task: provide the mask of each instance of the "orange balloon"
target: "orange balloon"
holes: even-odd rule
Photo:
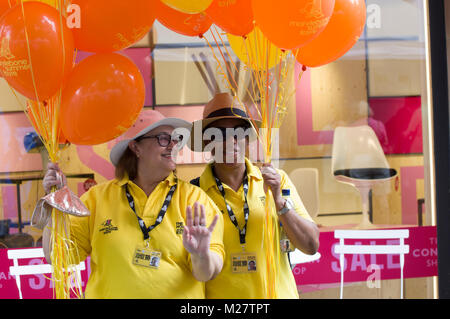
[[[252,3],[253,12],[256,24],[271,42],[282,49],[289,50],[304,45],[318,35],[326,26],[332,14],[335,0],[253,0]]]
[[[154,0],[80,0],[72,0],[71,3],[79,6],[80,20],[80,24],[77,28],[75,15],[73,21],[69,17],[69,22],[73,22],[74,26],[72,27],[76,48],[84,51],[93,52],[102,52],[104,53],[118,51],[126,48],[141,40],[148,33],[152,26],[155,19]]]
[[[366,8],[364,0],[336,0],[333,14],[326,28],[320,33],[318,37],[299,49],[296,59],[302,64],[311,67],[317,67],[335,61],[346,53],[357,41],[364,29],[366,17]]]
[[[169,7],[161,2],[162,1],[156,0],[156,17],[158,21],[166,27],[177,33],[188,36],[201,36],[211,27],[212,21],[205,13],[189,14],[178,11]]]
[[[207,8],[206,13],[212,20],[213,22],[227,33],[240,36],[246,35],[252,31],[254,27],[253,20],[253,14],[250,0],[237,0],[231,1],[217,0],[213,0],[212,4]]]
[[[0,17],[7,12],[10,8],[14,7],[17,3],[17,0],[0,0]]]
[[[104,53],[92,55],[84,59],[75,67],[63,89],[60,118],[64,135],[71,143],[85,145],[92,145],[104,143],[113,139],[125,132],[134,123],[143,107],[145,98],[145,88],[143,78],[138,68],[129,58],[117,53]]]
[[[19,0],[0,0],[0,17],[8,10],[16,5],[20,3]],[[23,2],[32,1],[36,1],[45,3],[52,6],[59,4],[56,1],[58,0],[23,0]]]
[[[27,2],[23,4],[26,24],[22,15],[22,6],[16,6],[7,12],[0,21],[0,72],[10,85],[20,93],[31,100],[45,100],[54,95],[61,86],[64,80],[73,68],[73,56],[74,50],[72,33],[66,25],[64,16],[61,25],[60,14],[54,7],[38,2]],[[28,36],[29,47],[27,44]]]

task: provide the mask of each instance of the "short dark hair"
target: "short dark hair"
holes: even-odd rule
[[[133,180],[137,177],[138,159],[135,153],[128,147],[124,153],[117,164],[115,168],[115,174],[116,178],[120,180],[120,179],[124,178],[127,173],[129,180]]]

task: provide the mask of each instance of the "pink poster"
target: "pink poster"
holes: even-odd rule
[[[320,234],[320,246],[319,251],[321,255],[320,259],[309,263],[299,264],[292,270],[299,289],[306,292],[309,286],[324,287],[328,284],[340,284],[340,274],[339,257],[334,252],[334,246],[339,242],[334,237],[334,232],[327,231]],[[435,226],[426,226],[422,227],[409,227],[409,237],[404,241],[409,247],[409,252],[405,257],[404,278],[411,278],[437,276],[437,235]],[[399,255],[368,255],[356,254],[354,255],[345,255],[345,271],[344,275],[345,283],[367,281],[372,274],[373,265],[378,265],[380,280],[400,278]],[[52,282],[43,275],[30,275],[21,277],[22,294],[24,299],[47,299],[52,298]],[[15,278],[9,274],[9,268],[14,262],[7,257],[7,249],[0,249],[0,299],[17,299],[19,296]],[[384,244],[395,244],[391,238],[382,240],[348,240],[348,243],[367,245]],[[90,271],[88,258],[86,265],[86,270],[82,271],[82,285],[84,290]],[[27,265],[40,264],[44,260],[36,259],[20,260],[18,265]]]
[[[0,114],[0,133],[2,137],[0,140],[0,149],[2,156],[0,156],[0,173],[30,171],[38,171],[42,170],[42,161],[39,153],[27,153],[24,144],[24,138],[27,133],[34,132],[34,129],[24,112],[15,112],[11,113]],[[8,154],[8,157],[3,155]]]
[[[403,229],[409,229],[409,238],[405,238],[405,244],[409,245],[409,253],[405,255],[404,274],[404,278],[411,278],[437,276],[437,235],[435,226],[418,227],[402,228]],[[334,252],[334,246],[340,241],[334,237],[334,232],[320,232],[320,244],[319,251],[321,255],[321,259],[311,262],[297,265],[293,271],[298,287],[302,290],[302,286],[322,284],[340,283],[340,276],[339,255]],[[368,265],[377,265],[379,270],[380,280],[395,279],[400,279],[400,259],[399,255],[379,255],[351,254],[345,255],[344,278],[344,283],[353,282],[365,282],[373,273],[374,266],[370,267]],[[398,243],[398,240],[393,239],[369,240],[356,239],[354,240],[345,240],[345,242],[350,244],[373,245],[385,245]]]
[[[20,282],[23,299],[53,299],[53,281],[48,278],[52,275],[50,274],[40,274],[36,275],[26,275],[20,276]],[[15,277],[10,275],[9,267],[13,265],[13,260],[8,259],[7,253],[8,249],[0,249],[0,299],[19,299],[19,291],[16,282]],[[18,260],[19,265],[36,265],[46,263],[44,258],[33,258],[31,259],[24,259]],[[90,271],[89,262],[89,258],[85,263],[87,268],[81,272],[82,279],[81,283],[83,291],[84,291]]]
[[[399,97],[369,98],[369,124],[375,131],[385,154],[400,154],[423,153],[422,136],[421,96],[410,96],[408,97]]]

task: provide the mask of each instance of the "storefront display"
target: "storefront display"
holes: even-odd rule
[[[309,2],[317,8],[310,20],[273,27],[258,3],[253,19],[261,21],[260,30],[275,43],[273,68],[286,75],[273,78],[269,86],[288,92],[289,99],[278,101],[284,113],[281,125],[273,128],[274,140],[270,154],[272,164],[287,173],[320,231],[320,259],[295,265],[292,270],[301,298],[339,298],[341,271],[334,247],[339,241],[333,232],[338,229],[408,229],[409,235],[405,240],[410,252],[405,253],[403,298],[439,298],[438,272],[440,224],[449,220],[438,218],[440,206],[436,196],[440,172],[435,161],[436,152],[449,152],[435,149],[434,120],[442,115],[436,112],[434,89],[436,85],[432,80],[433,49],[429,24],[429,1],[373,0],[350,2],[359,4],[358,11],[345,0]],[[134,107],[144,111],[154,109],[169,117],[179,117],[190,122],[202,119],[204,105],[218,92],[231,92],[254,107],[248,110],[255,116],[266,100],[255,93],[258,88],[263,93],[257,74],[263,74],[266,66],[246,55],[250,39],[259,41],[246,24],[236,25],[233,19],[250,19],[251,8],[242,5],[240,15],[231,18],[232,3],[222,12],[216,8],[224,4],[214,1],[202,1],[202,9],[186,6],[179,1],[162,1],[159,5],[167,8],[167,17],[156,19],[150,32],[119,52],[134,64],[142,75],[142,95]],[[24,143],[26,136],[35,130],[23,111],[27,99],[18,93],[14,94],[4,78],[0,78],[0,148],[2,155],[0,159],[0,299],[19,299],[15,278],[8,273],[13,262],[6,253],[10,249],[40,248],[42,232],[29,224],[36,202],[44,195],[42,184],[46,164],[39,155],[28,152]],[[399,255],[354,254],[345,256],[344,298],[400,298]],[[101,143],[70,143],[60,150],[59,165],[68,177],[68,186],[79,197],[93,186],[114,178],[114,167],[109,160],[110,149],[123,138],[119,136],[124,127],[115,126],[116,132]],[[338,38],[348,44],[333,56],[319,56],[326,40],[306,48],[309,38],[280,36],[282,28],[298,28],[305,36],[310,29],[300,27],[309,24],[318,27],[333,18],[331,10],[336,6],[344,11],[353,9],[350,22],[341,16],[334,19],[354,28],[364,22],[359,33],[350,39]],[[177,158],[177,177],[187,181],[199,176],[211,158],[210,153],[196,153],[184,146]],[[28,275],[21,278],[23,298],[52,299],[52,282],[43,275]],[[252,143],[250,160],[260,163],[268,153],[267,144]],[[195,15],[202,20],[197,23],[171,27],[171,17]],[[372,240],[357,240],[355,244],[374,245],[398,242],[389,238]],[[76,66],[98,52],[78,51],[75,57]],[[24,233],[30,237],[30,246],[7,238]],[[82,274],[83,290],[90,274],[90,263],[88,259]],[[22,266],[43,263],[44,258],[21,260]],[[113,116],[105,103],[104,120]],[[299,45],[305,45],[305,52],[293,50]],[[74,132],[83,136],[83,131],[74,126]],[[76,120],[68,114],[66,123]],[[305,175],[302,170],[308,170],[314,175]],[[6,48],[2,40],[2,58]],[[182,32],[176,28],[190,28]],[[280,62],[288,66],[284,70]]]

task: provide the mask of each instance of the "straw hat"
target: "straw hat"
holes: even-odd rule
[[[217,120],[230,118],[235,119],[241,119],[247,121],[252,128],[252,120],[248,115],[244,106],[240,104],[236,97],[232,97],[229,93],[217,93],[205,106],[203,112],[203,118],[200,120],[194,121],[192,126],[190,142],[188,145],[191,150],[198,152],[202,152],[205,146],[203,139],[203,133],[204,129]],[[249,137],[252,142],[257,136],[253,129]],[[259,127],[261,123],[255,119],[255,124]]]
[[[110,153],[110,160],[115,167],[124,153],[128,147],[128,143],[132,140],[136,139],[141,136],[142,136],[156,128],[162,126],[170,126],[174,128],[185,128],[190,131],[192,124],[184,120],[176,118],[167,118],[159,112],[154,110],[143,110],[140,114],[138,118],[133,125],[122,135],[118,139],[120,140],[112,149]]]

